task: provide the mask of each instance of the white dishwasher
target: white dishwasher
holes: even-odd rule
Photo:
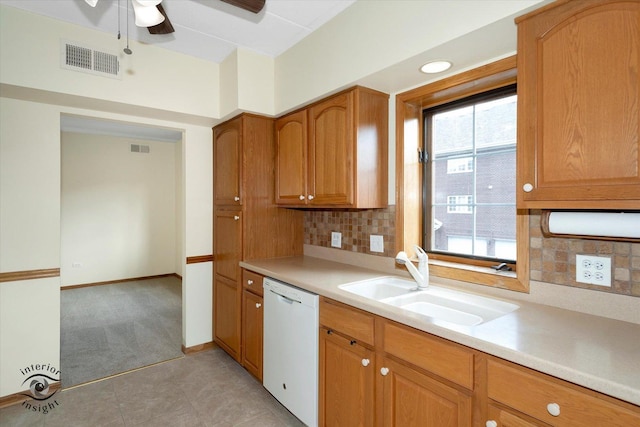
[[[266,277],[263,282],[264,298],[263,385],[273,396],[298,418],[309,427],[316,427],[318,422],[318,366],[319,314],[319,296],[282,282]]]

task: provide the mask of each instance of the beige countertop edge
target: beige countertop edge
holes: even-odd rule
[[[378,271],[307,256],[245,261],[239,263],[242,267],[406,325],[591,389],[640,406],[640,371],[635,367],[640,353],[640,325],[590,315],[538,304],[512,300],[521,307],[515,312],[473,328],[459,327],[444,327],[424,320],[421,316],[338,289],[341,284],[390,275]],[[600,345],[591,335],[591,331],[607,343]],[[617,337],[612,337],[611,328],[618,328]],[[574,340],[563,340],[563,334],[569,334]],[[608,360],[609,364],[602,365],[602,360]]]

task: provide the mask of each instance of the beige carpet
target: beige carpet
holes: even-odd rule
[[[63,388],[80,384],[182,356],[181,340],[181,280],[173,276],[66,290],[61,291],[61,382]]]

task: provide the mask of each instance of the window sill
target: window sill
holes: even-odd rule
[[[430,275],[433,276],[456,280],[477,284],[528,293],[529,289],[528,283],[524,283],[519,280],[517,271],[497,271],[490,268],[465,264],[436,260],[429,260],[429,267]]]

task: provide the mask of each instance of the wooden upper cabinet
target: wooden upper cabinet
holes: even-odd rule
[[[237,206],[241,204],[241,188],[242,166],[241,156],[242,150],[242,134],[241,117],[214,128],[214,159],[214,204],[217,206]]]
[[[352,205],[354,200],[354,185],[357,178],[354,174],[354,140],[352,110],[354,92],[349,92],[331,98],[313,106],[309,110],[309,168],[308,172],[309,186],[309,193],[308,198],[311,205]]]
[[[356,87],[314,104],[303,110],[284,116],[276,121],[276,203],[285,206],[364,208],[378,208],[387,206],[388,200],[388,95],[383,93],[360,87]]]
[[[297,205],[305,205],[308,193],[307,188],[307,111],[302,110],[278,119],[275,124],[276,164],[276,203],[292,206]]]
[[[640,2],[615,0],[577,0],[556,2],[517,19],[518,29],[518,158],[517,203],[519,208],[637,209],[640,202]]]

